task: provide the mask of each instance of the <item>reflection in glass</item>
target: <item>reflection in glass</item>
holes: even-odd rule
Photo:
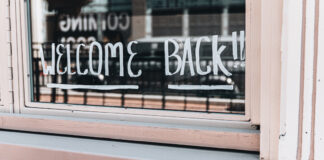
[[[37,102],[80,104],[101,106],[152,109],[244,114],[245,98],[245,49],[244,45],[245,17],[245,0],[239,0],[140,0],[29,0],[32,49],[32,101]],[[109,64],[102,63],[102,68],[109,67],[109,76],[103,68],[98,75],[87,73],[83,75],[79,74],[69,74],[64,70],[68,63],[71,67],[71,73],[77,72],[78,68],[82,71],[89,69],[89,47],[91,43],[97,41],[104,47],[108,43],[115,44],[122,42],[123,57],[121,65],[120,50],[116,50],[116,57],[109,55]],[[179,47],[178,55],[183,57],[186,38],[190,38],[190,45],[192,54],[195,75],[191,76],[190,64],[186,62],[182,76],[180,72],[173,75],[165,75],[165,41],[173,39]],[[220,56],[222,64],[231,75],[227,75],[219,68],[216,74],[212,71],[205,75],[198,75],[197,65],[205,72],[208,66],[213,69],[213,47],[212,42],[208,42],[204,39],[200,44],[199,63],[196,63],[195,48],[199,37],[206,36],[211,40],[214,35],[218,35],[218,47],[225,45],[225,49]],[[64,89],[50,88],[47,84],[96,85],[138,85],[138,89],[99,90],[95,89]],[[233,90],[176,90],[168,88],[168,85],[233,85]],[[137,45],[132,45],[131,49],[138,54],[132,59],[131,70],[136,74],[141,69],[141,76],[132,78],[127,71],[127,63],[131,56],[127,51],[127,45],[132,41],[137,41]],[[93,70],[99,70],[99,49],[94,49],[92,60]],[[60,70],[55,70],[55,74],[44,74],[44,67],[51,66],[53,57]],[[169,57],[169,71],[175,72],[180,64],[174,57]],[[79,44],[84,44],[78,57],[76,53]],[[56,54],[52,57],[53,42],[55,46],[55,53],[59,52],[63,55]],[[169,43],[169,54],[176,48]],[[42,50],[44,61],[43,63],[40,54]],[[65,48],[68,44],[71,47],[69,51]],[[58,44],[66,46],[57,49]],[[236,59],[234,53],[238,53]],[[78,65],[76,59],[80,59]],[[122,64],[124,69],[120,70]],[[121,72],[125,73],[121,77]],[[56,62],[60,59],[60,63]]]

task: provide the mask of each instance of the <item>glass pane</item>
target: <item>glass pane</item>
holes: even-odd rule
[[[245,0],[68,0],[29,0],[28,5],[29,11],[31,63],[32,101],[35,102],[92,105],[103,107],[116,107],[165,110],[174,110],[188,112],[229,113],[244,114],[245,108]]]

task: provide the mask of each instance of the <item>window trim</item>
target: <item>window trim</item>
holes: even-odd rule
[[[106,140],[95,140],[90,138],[70,137],[55,135],[47,135],[36,133],[26,133],[7,131],[0,131],[0,158],[5,159],[14,159],[53,160],[60,159],[57,157],[70,157],[67,159],[88,160],[128,160],[136,158],[137,159],[151,159],[160,160],[168,158],[169,159],[188,159],[201,159],[214,160],[216,157],[220,159],[258,160],[258,156],[257,153],[235,151],[212,150],[197,148],[188,148],[180,146],[170,146],[151,144],[144,144],[131,142]],[[36,139],[40,141],[32,141]],[[146,151],[144,155],[142,151]],[[18,153],[26,153],[24,154],[16,154]],[[56,155],[54,156],[47,156],[49,155]]]
[[[0,36],[5,38],[0,38],[0,44],[3,45],[1,48],[2,53],[0,55],[0,67],[1,71],[0,82],[1,82],[0,87],[0,112],[12,112],[12,108],[11,107],[13,102],[12,91],[13,90],[12,85],[12,63],[10,63],[11,54],[10,53],[12,49],[11,40],[10,10],[9,9],[9,1],[1,1],[0,3],[1,7],[0,12],[0,21],[4,23],[0,24],[1,31],[0,29]]]
[[[217,128],[217,129],[210,127],[207,129],[199,129],[191,128],[186,126],[180,127],[179,126],[175,127],[169,124],[155,123],[154,126],[144,123],[129,123],[125,121],[111,121],[76,118],[72,118],[53,116],[17,114],[16,115],[0,113],[0,128],[4,128],[12,130],[18,130],[34,132],[57,134],[61,134],[77,136],[91,137],[133,141],[183,145],[228,149],[232,149],[250,151],[259,151],[260,136],[259,132],[248,128],[249,124],[248,122],[232,122],[232,125],[241,126],[241,129],[233,129],[234,131],[223,130],[225,128]],[[225,121],[223,125],[228,125],[229,123]],[[227,143],[231,141],[236,143]]]

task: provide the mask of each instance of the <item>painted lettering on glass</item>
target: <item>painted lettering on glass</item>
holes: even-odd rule
[[[104,44],[94,41],[88,45],[81,43],[73,47],[69,44],[51,44],[51,65],[46,65],[43,48],[40,44],[38,48],[44,75],[61,75],[65,74],[72,75],[88,75],[86,74],[97,76],[104,73],[104,75],[109,77],[110,69],[110,58],[119,58],[119,76],[124,78],[126,73],[128,77],[133,78],[144,76],[141,69],[134,70],[132,67],[132,62],[135,57],[141,54],[134,50],[133,51],[133,46],[137,45],[139,41],[132,41],[127,44],[127,54],[131,55],[126,59],[124,56],[124,44],[120,42],[114,43],[108,43]],[[171,76],[175,75],[180,76],[184,76],[186,72],[185,71],[189,69],[190,76],[203,76],[211,73],[215,75],[223,74],[229,77],[233,74],[225,67],[221,57],[222,53],[228,46],[218,44],[219,37],[216,35],[210,37],[204,36],[199,38],[194,42],[191,38],[187,38],[182,42],[178,42],[174,39],[171,38],[164,41],[164,56],[165,76]],[[244,43],[245,35],[244,31],[240,31],[239,40],[237,37],[237,32],[232,32],[232,50],[233,60],[241,59],[239,60],[245,60]],[[177,90],[233,90],[233,85],[174,85],[170,84],[167,88]],[[211,51],[212,63],[211,65],[207,65],[203,69],[200,60],[200,48],[202,42],[207,43],[211,43]],[[86,68],[81,71],[80,58],[80,53],[85,51],[88,51],[88,68]],[[128,88],[126,84],[124,86],[102,87],[107,90],[120,89],[138,89],[138,85],[132,85]],[[46,87],[53,88],[59,88],[63,89],[67,87],[66,85],[49,83]],[[68,88],[77,88],[81,89],[88,87],[77,85],[68,85]],[[61,67],[63,62],[61,60],[63,54],[66,54],[66,66]],[[76,71],[72,71],[71,66],[71,61],[75,61],[76,67]],[[93,63],[93,54],[98,54],[98,59],[96,64]],[[176,68],[170,68],[170,60],[175,61]],[[75,50],[76,57],[75,59],[71,59],[71,50]],[[72,30],[75,23],[72,19]],[[93,88],[96,89],[100,89],[100,85]],[[193,51],[192,44],[196,43]],[[124,63],[126,63],[128,67],[124,68]],[[240,48],[238,52],[238,40]]]

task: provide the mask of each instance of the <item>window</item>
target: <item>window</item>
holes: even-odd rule
[[[42,0],[40,1],[28,1],[30,33],[30,64],[29,68],[30,78],[30,95],[28,99],[31,103],[49,107],[45,103],[80,105],[92,106],[92,108],[104,107],[108,111],[122,109],[132,109],[152,111],[158,115],[167,115],[171,113],[162,111],[182,111],[174,113],[185,115],[192,112],[196,118],[209,117],[217,119],[217,115],[209,113],[229,113],[235,115],[246,115],[245,98],[246,87],[245,82],[245,1],[231,1],[227,3],[216,1],[185,1],[151,0],[134,2],[129,0],[119,1],[83,1],[77,5],[73,2]]]
[[[14,41],[17,70],[13,73],[19,75],[15,81],[18,86],[16,95],[22,96],[15,100],[15,110],[20,113],[38,115],[22,124],[31,128],[25,129],[34,131],[131,140],[237,149],[257,151],[259,147],[259,132],[251,126],[253,118],[251,111],[259,107],[250,96],[258,93],[258,87],[252,87],[252,79],[259,79],[256,71],[258,59],[251,56],[257,54],[250,52],[253,39],[251,29],[255,19],[250,13],[251,2],[237,1],[175,1],[126,0],[122,1],[73,0],[68,2],[61,0],[29,0],[24,2],[20,2],[13,18],[26,17],[20,21],[12,19],[19,40]],[[37,119],[39,115],[53,115],[54,117]],[[224,143],[224,141],[236,139],[238,143]],[[38,122],[43,125],[31,126],[29,125]],[[77,117],[71,121],[70,117]],[[117,130],[111,134],[110,130]],[[148,132],[152,136],[145,136]],[[101,120],[107,120],[103,124]]]

